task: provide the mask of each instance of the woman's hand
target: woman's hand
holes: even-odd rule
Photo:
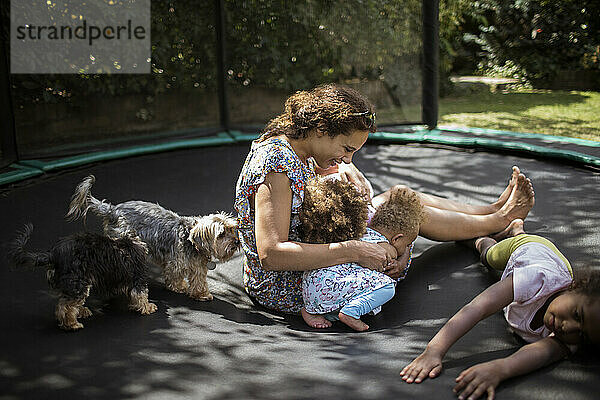
[[[457,383],[453,390],[460,400],[466,399],[473,400],[478,398],[487,392],[487,399],[490,400],[494,399],[495,393],[495,389],[503,379],[501,372],[502,368],[498,364],[503,360],[494,360],[489,362],[478,364],[463,371],[456,379]]]
[[[341,180],[345,182],[349,182],[357,188],[359,192],[364,194],[367,199],[371,199],[373,196],[373,189],[370,183],[358,168],[351,163],[349,164],[342,163],[338,165],[338,169],[339,175]]]
[[[357,253],[357,258],[355,262],[366,268],[380,272],[383,272],[386,266],[392,258],[391,253],[381,246],[375,243],[370,243],[358,240],[352,240],[347,242],[346,243]]]
[[[437,352],[427,349],[426,350],[402,370],[400,374],[405,382],[410,383],[419,383],[428,377],[431,378],[438,376],[442,369],[442,357]]]
[[[395,259],[392,259],[388,265],[384,268],[384,273],[390,277],[395,280],[399,278],[403,273],[407,266],[410,256],[410,245],[401,256]]]

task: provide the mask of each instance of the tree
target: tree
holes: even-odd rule
[[[551,81],[562,70],[600,69],[598,57],[600,50],[600,9],[596,0],[514,0],[509,2],[500,0],[487,0],[479,2],[480,6],[489,19],[489,25],[482,25],[479,42],[485,55],[481,66],[492,73],[507,74],[524,78],[535,84]]]

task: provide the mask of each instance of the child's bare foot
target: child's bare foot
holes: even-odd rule
[[[502,231],[490,236],[493,239],[497,241],[503,240],[503,239],[516,236],[522,233],[525,233],[524,228],[524,221],[521,219],[515,219]]]
[[[332,323],[326,319],[323,315],[313,314],[308,313],[303,307],[301,310],[301,314],[305,322],[310,326],[314,328],[323,329],[331,327]]]
[[[347,315],[341,312],[339,312],[338,316],[340,321],[347,325],[353,329],[360,332],[365,331],[369,329],[369,326],[360,320]]]
[[[499,211],[505,220],[507,220],[509,223],[516,219],[525,219],[535,202],[535,195],[531,181],[522,174],[519,174],[515,186],[514,186],[508,199]]]
[[[520,174],[520,170],[518,166],[513,166],[511,176],[509,182],[507,186],[496,201],[496,202],[492,203],[492,207],[498,210],[504,205],[509,198]]]
[[[483,236],[485,237],[480,237],[476,239],[475,238],[473,242],[474,244],[474,249],[478,251],[480,255],[484,255],[484,251],[485,253],[489,248],[497,243],[497,240],[494,239],[488,236]]]

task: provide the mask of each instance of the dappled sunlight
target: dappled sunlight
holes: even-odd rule
[[[405,323],[404,326],[409,327],[424,327],[429,328],[433,327],[438,329],[440,328],[447,322],[448,318],[443,318],[441,319],[419,320],[411,320]]]
[[[380,192],[395,184],[404,184],[414,189],[459,201],[480,204],[492,202],[505,187],[512,165],[519,165],[522,171],[532,180],[536,194],[536,204],[526,220],[525,229],[534,229],[533,233],[545,235],[556,242],[567,255],[574,254],[573,263],[593,262],[600,258],[598,247],[600,233],[594,228],[600,225],[600,217],[597,213],[597,200],[600,196],[600,174],[584,170],[516,156],[485,153],[478,156],[456,150],[444,150],[419,146],[390,145],[367,147],[361,155],[365,159],[364,168],[359,157],[356,161],[376,188],[376,192]]]
[[[398,372],[420,354],[441,326],[466,303],[496,280],[479,264],[477,254],[453,242],[441,243],[419,238],[415,246],[413,263],[406,279],[397,284],[395,296],[378,315],[364,317],[371,330],[359,334],[339,322],[324,330],[310,329],[299,316],[275,313],[252,304],[242,285],[242,258],[239,254],[208,273],[208,283],[215,300],[203,302],[166,290],[157,276],[150,285],[150,299],[158,305],[158,312],[144,317],[130,312],[120,303],[110,303],[101,313],[84,321],[85,328],[76,334],[59,331],[53,317],[54,300],[50,295],[41,271],[11,272],[0,259],[0,295],[6,310],[2,328],[8,345],[0,356],[0,386],[19,398],[58,398],[207,399],[362,398],[397,398],[456,399],[451,390],[457,375],[469,366],[513,353],[522,344],[508,330],[501,312],[481,322],[453,346],[444,360],[444,370],[438,378],[409,386],[401,380]],[[379,192],[397,183],[456,200],[484,204],[494,201],[507,184],[511,166],[517,164],[533,180],[537,198],[536,205],[526,220],[526,229],[551,238],[578,269],[582,262],[600,260],[598,200],[600,196],[600,175],[590,171],[520,157],[419,146],[382,145],[365,147],[354,159]],[[44,248],[58,236],[80,229],[79,225],[55,222],[63,215],[74,185],[89,172],[98,176],[98,193],[119,202],[134,197],[158,202],[186,214],[203,213],[216,209],[228,209],[239,166],[248,149],[239,147],[179,152],[102,164],[45,179],[6,193],[0,200],[0,218],[8,223],[0,238],[4,242],[27,220],[37,221],[31,247]],[[594,398],[599,373],[597,360],[567,360],[524,377],[508,381],[499,386],[499,399],[558,398],[567,393],[570,400]],[[204,175],[206,164],[219,161],[236,166],[235,170],[223,169],[221,179],[199,179],[191,186],[187,177]],[[170,190],[156,191],[157,182]],[[178,190],[182,177],[187,190]],[[94,221],[90,219],[88,229],[96,229]]]

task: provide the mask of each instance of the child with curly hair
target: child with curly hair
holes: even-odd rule
[[[419,383],[428,377],[435,378],[442,371],[442,360],[451,345],[471,329],[479,321],[503,309],[505,318],[513,330],[528,343],[511,356],[475,365],[461,372],[456,380],[456,385],[453,390],[460,399],[475,399],[487,393],[487,398],[492,400],[496,388],[500,382],[514,376],[528,373],[565,357],[582,345],[600,345],[600,270],[587,270],[575,279],[569,262],[553,243],[542,237],[524,233],[522,220],[516,219],[497,238],[483,237],[467,242],[480,253],[483,264],[496,270],[503,271],[500,281],[489,287],[453,316],[431,340],[423,353],[414,360],[399,373],[407,383]]]
[[[301,240],[306,243],[333,243],[355,239],[378,244],[384,248],[390,260],[409,253],[408,249],[418,234],[420,225],[424,217],[423,207],[416,193],[406,188],[397,188],[392,191],[388,200],[377,208],[373,215],[369,215],[368,200],[356,190],[352,184],[340,180],[320,178],[310,181],[305,188],[305,197],[299,217],[300,221],[298,232]],[[394,296],[396,281],[381,271],[364,268],[355,263],[346,263],[304,272],[302,285],[303,291],[304,307],[301,312],[304,319],[311,327],[324,328],[331,326],[330,320],[339,320],[357,331],[366,331],[369,327],[359,317],[372,311],[378,313],[381,306]],[[328,320],[325,324],[313,317],[317,315],[325,315]]]
[[[333,166],[342,179],[366,189],[368,185],[364,176],[352,163],[354,155],[365,145],[370,133],[376,132],[376,115],[374,105],[356,90],[342,85],[328,84],[294,93],[286,101],[282,113],[269,122],[260,137],[253,142],[242,167],[236,184],[234,205],[238,219],[238,233],[243,253],[243,287],[254,302],[269,309],[286,313],[299,314],[304,304],[302,293],[302,272],[330,265],[353,262],[372,269],[385,268],[385,273],[392,278],[398,278],[405,264],[395,260],[388,264],[385,251],[379,245],[359,240],[316,244],[299,242],[297,233],[298,215],[302,207],[306,182],[316,176],[317,168],[328,171]],[[514,218],[525,218],[535,203],[535,195],[531,181],[515,165],[508,184],[495,202],[482,205],[467,204],[428,194],[417,192],[427,217],[419,229],[419,235],[435,241],[464,240],[491,234],[504,229]],[[375,208],[387,200],[395,187],[373,197],[372,203]],[[322,316],[318,316],[316,324],[330,323]]]

